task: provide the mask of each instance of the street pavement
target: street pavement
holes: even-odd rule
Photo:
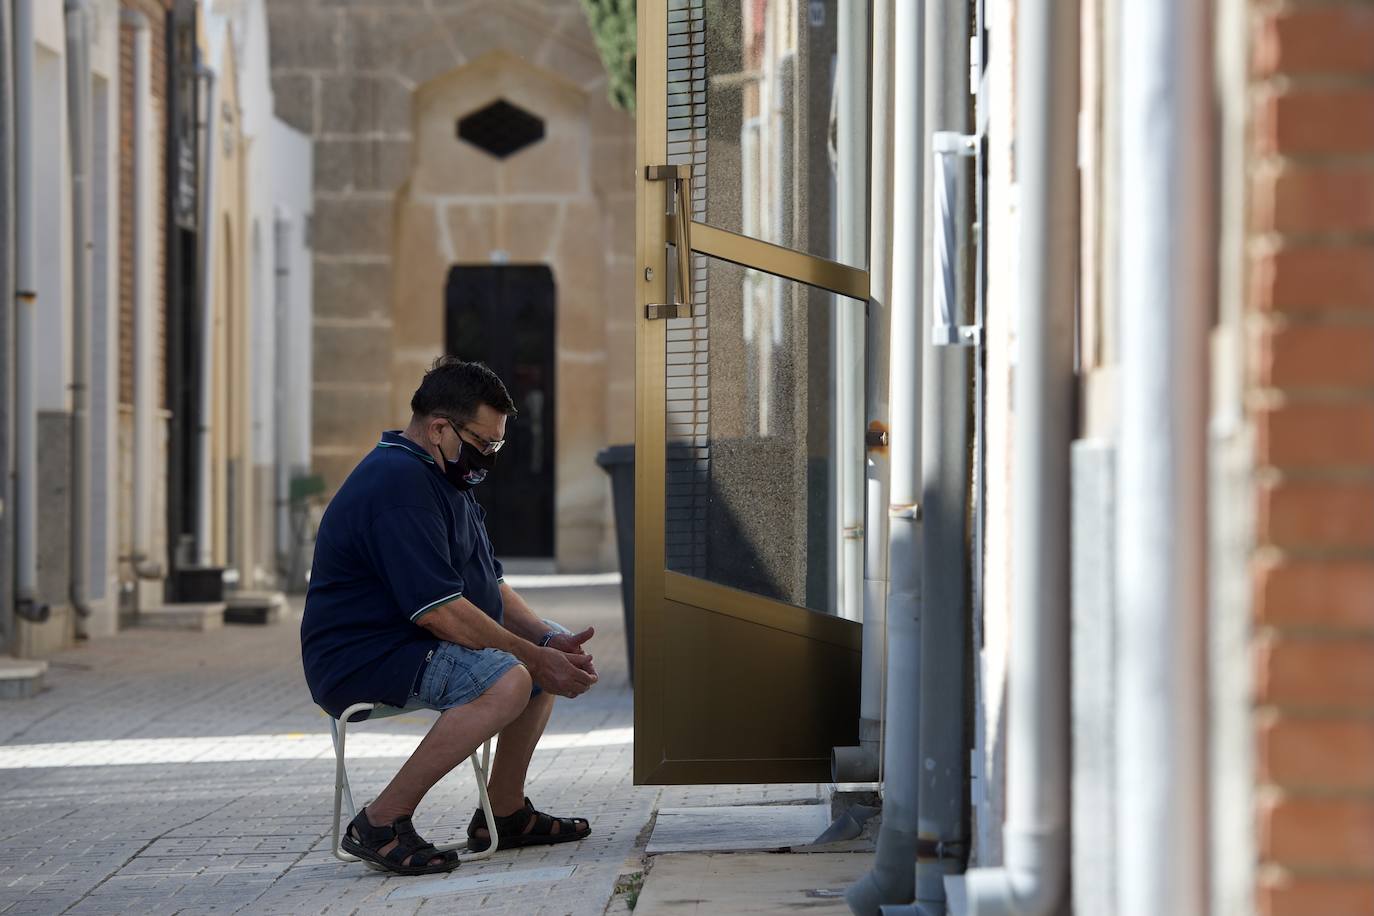
[[[544,587],[534,578],[522,592],[538,611],[576,630],[594,624],[598,634],[589,645],[602,676],[599,685],[578,700],[560,700],[532,765],[528,793],[544,811],[590,818],[594,834],[580,843],[503,852],[440,877],[388,877],[357,863],[340,863],[329,853],[334,763],[327,718],[311,701],[299,666],[298,609],[281,623],[198,633],[137,628],[63,652],[52,659],[45,690],[37,697],[0,703],[0,914],[206,913],[319,914],[380,913],[599,914],[624,911],[626,900],[615,895],[618,876],[638,871],[655,808],[816,799],[818,786],[633,787],[631,709],[618,586]],[[425,733],[434,714],[418,712],[349,728],[349,769],[356,802],[363,804],[382,787]],[[417,830],[436,844],[460,840],[478,800],[471,769],[465,765],[440,783],[416,813]]]

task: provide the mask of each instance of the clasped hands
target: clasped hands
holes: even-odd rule
[[[556,695],[571,698],[584,693],[599,680],[591,655],[584,651],[583,646],[594,634],[594,627],[589,627],[577,634],[559,634],[550,639],[546,647],[536,647],[531,666],[534,680],[545,690]]]

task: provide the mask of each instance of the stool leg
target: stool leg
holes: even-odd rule
[[[358,861],[357,857],[343,851],[340,844],[341,827],[340,823],[342,802],[346,799],[351,820],[357,816],[357,810],[353,801],[347,774],[345,753],[347,725],[352,716],[360,712],[372,710],[374,703],[361,703],[349,707],[337,720],[331,718],[331,727],[336,757],[336,772],[332,827],[332,851],[335,857],[346,862]]]
[[[495,830],[495,819],[489,798],[487,787],[487,762],[490,758],[490,739],[483,744],[481,761],[476,751],[471,755],[470,760],[478,786],[480,806],[485,816],[492,842],[483,851],[462,853],[459,860],[466,862],[486,859],[497,851],[500,841]],[[437,847],[442,850],[454,850],[467,847],[465,841],[455,844]]]

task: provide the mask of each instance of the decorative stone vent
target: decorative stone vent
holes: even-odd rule
[[[503,159],[542,139],[545,133],[543,120],[536,116],[504,100],[499,100],[458,120],[457,136],[496,157]]]

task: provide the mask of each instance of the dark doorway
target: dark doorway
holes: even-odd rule
[[[488,531],[497,554],[506,557],[552,557],[554,553],[555,425],[555,292],[551,269],[541,265],[487,265],[451,267],[445,291],[447,353],[464,359],[485,362],[504,380],[520,415],[507,426],[507,442],[490,477],[473,492],[486,511]]]

